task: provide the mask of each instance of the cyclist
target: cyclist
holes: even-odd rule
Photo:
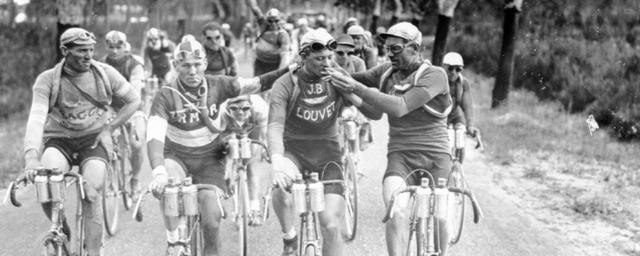
[[[412,170],[425,167],[428,162],[434,162],[435,168],[430,171],[434,178],[447,178],[452,165],[448,145],[448,136],[446,126],[446,118],[451,108],[451,99],[445,71],[422,60],[419,51],[422,40],[422,34],[413,24],[402,22],[394,25],[382,36],[385,40],[385,46],[388,50],[391,63],[382,65],[362,73],[352,74],[352,78],[330,70],[332,84],[343,90],[352,91],[363,100],[360,110],[368,117],[379,119],[383,112],[387,113],[389,125],[388,163],[383,180],[383,192],[385,204],[388,206],[392,193],[410,184],[416,184],[420,181],[416,175],[405,178]],[[386,238],[389,255],[405,255],[408,231],[406,207],[409,198],[405,196],[397,199],[399,207],[395,209],[394,218],[386,225]],[[449,237],[445,218],[440,218],[440,237],[445,238]],[[441,239],[440,249],[445,255],[449,239]]]
[[[52,68],[40,74],[34,83],[32,103],[27,124],[24,142],[25,176],[32,178],[37,167],[54,168],[64,172],[70,171],[73,165],[78,165],[86,183],[86,198],[82,203],[85,225],[87,255],[101,255],[103,231],[102,207],[99,199],[106,173],[109,157],[108,153],[112,147],[111,132],[129,119],[140,106],[140,97],[122,75],[114,68],[106,64],[92,60],[96,41],[92,33],[80,28],[70,28],[61,35],[60,44],[64,59]],[[110,122],[109,110],[112,99],[121,101],[125,104]],[[44,203],[43,208],[47,217],[51,218],[50,203]],[[68,238],[70,231],[65,220],[64,229]],[[40,150],[44,140],[44,151]]]
[[[453,109],[451,113],[448,117],[447,123],[452,125],[455,127],[465,127],[465,122],[467,131],[473,136],[475,136],[479,130],[473,125],[473,107],[469,82],[461,73],[464,68],[464,64],[462,56],[458,53],[454,52],[448,52],[443,59],[443,66],[449,79],[450,93],[453,99]]]
[[[279,10],[274,8],[270,9],[264,16],[257,6],[253,6],[252,11],[257,18],[261,29],[261,31],[256,40],[256,58],[254,64],[254,75],[257,76],[279,68],[285,67],[289,62],[290,41],[288,33],[282,28],[278,24],[281,18],[281,14]]]
[[[293,31],[292,36],[293,39],[297,49],[299,49],[302,36],[312,29],[309,27],[309,23],[307,19],[308,18],[303,17],[299,19],[296,21],[297,28]]]
[[[245,59],[248,55],[250,50],[254,49],[254,44],[256,36],[256,32],[251,22],[247,22],[244,27],[241,34],[244,40],[244,53]]]
[[[145,66],[151,70],[150,74],[157,77],[161,82],[158,84],[163,85],[167,78],[167,74],[171,71],[170,57],[175,47],[174,43],[164,37],[162,31],[156,28],[151,28],[146,32],[145,45],[143,53],[144,53]]]
[[[362,72],[366,70],[364,61],[356,56],[353,56],[355,47],[355,43],[351,37],[347,35],[342,35],[336,40],[337,44],[335,62],[342,68],[349,73],[353,73]],[[364,151],[368,145],[372,142],[373,138],[372,137],[371,128],[369,120],[356,110],[354,106],[351,106],[343,112],[343,117],[347,117],[351,116],[356,118],[357,122],[361,125],[360,133],[359,134],[360,150]]]
[[[268,105],[259,95],[244,95],[229,100],[223,104],[224,116],[227,120],[226,133],[232,132],[236,134],[246,134],[250,139],[260,141],[266,141],[266,134],[268,118]],[[263,161],[263,154],[262,149],[259,145],[254,145],[252,153],[253,158],[249,161],[247,166],[249,197],[249,224],[255,226],[261,225],[262,217],[259,198],[259,192],[266,190],[265,181],[271,180],[270,173],[271,175],[270,166]]]
[[[225,76],[209,76],[204,74],[207,63],[205,50],[201,44],[194,40],[186,40],[178,45],[173,55],[173,63],[178,73],[178,78],[161,89],[154,99],[151,115],[148,124],[147,144],[153,179],[150,188],[157,197],[162,192],[170,176],[180,182],[186,175],[192,175],[194,183],[203,183],[215,185],[222,190],[226,190],[222,160],[222,156],[224,142],[219,135],[226,128],[226,124],[220,116],[220,104],[229,98],[269,89],[276,78],[286,73],[288,69],[283,69],[250,79]],[[218,209],[216,191],[199,191],[199,199],[202,219],[201,223],[205,242],[204,249],[205,255],[218,255],[219,242],[218,235],[221,213]],[[165,225],[167,231],[168,251],[176,245],[178,235],[177,222],[176,218],[165,217]]]
[[[125,34],[119,31],[113,30],[106,34],[107,55],[104,58],[104,62],[112,66],[126,79],[131,83],[132,87],[139,96],[141,94],[145,85],[144,80],[145,78],[143,65],[132,55],[127,52],[127,38]],[[146,117],[141,106],[127,122],[127,127],[129,130],[131,146],[131,166],[132,168],[130,182],[131,191],[133,192],[132,198],[136,198],[140,190],[138,176],[144,160],[144,153],[142,149],[146,134]],[[118,99],[114,99],[111,105],[117,112],[123,107],[125,103]]]
[[[203,45],[206,51],[208,64],[204,74],[213,75],[224,75],[235,76],[237,75],[238,65],[235,55],[232,50],[224,45],[225,40],[220,26],[215,22],[210,22],[203,27],[202,31],[204,38]]]
[[[377,59],[377,55],[375,52],[375,50],[367,45],[368,44],[366,35],[365,31],[363,27],[359,25],[353,25],[348,28],[347,33],[353,39],[356,46],[354,52],[356,56],[364,60],[366,65],[366,69],[370,69],[376,66]]]
[[[232,33],[230,29],[230,25],[227,23],[223,23],[220,27],[221,30],[219,31],[222,33],[224,41],[224,44],[222,44],[226,47],[231,47],[231,45],[233,37]]]
[[[302,37],[299,54],[302,64],[301,68],[277,80],[273,87],[269,113],[268,140],[274,173],[274,181],[281,189],[274,191],[273,205],[281,225],[283,233],[284,250],[283,255],[296,255],[297,246],[297,236],[294,225],[294,215],[291,203],[291,195],[284,190],[291,182],[297,173],[306,170],[317,172],[322,172],[324,165],[331,161],[340,162],[341,153],[339,143],[337,118],[346,103],[343,95],[329,85],[327,80],[321,78],[326,76],[325,70],[332,65],[333,51],[336,46],[332,36],[323,29],[317,29],[309,32]],[[335,184],[324,187],[326,210],[320,213],[321,232],[324,239],[323,256],[344,255],[344,242],[340,233],[344,212],[343,186]],[[342,179],[341,171],[331,164],[329,169],[319,175],[323,180]]]

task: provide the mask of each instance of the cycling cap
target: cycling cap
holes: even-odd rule
[[[280,17],[280,11],[278,9],[274,8],[270,9],[269,9],[265,15],[267,19],[279,19]]]
[[[181,42],[184,42],[189,40],[193,41],[197,41],[195,37],[194,36],[190,34],[187,34],[183,36],[181,40]]]
[[[337,44],[340,45],[347,46],[355,48],[355,43],[351,37],[347,35],[342,35],[336,39]]]
[[[230,29],[230,25],[226,23],[223,23],[221,26],[221,28],[225,30],[229,30]]]
[[[122,32],[114,30],[112,30],[107,33],[105,37],[107,43],[110,44],[117,45],[121,45],[127,42],[127,35]]]
[[[203,34],[208,30],[212,30],[213,31],[217,30],[220,31],[221,29],[219,23],[215,22],[210,22],[204,25],[202,30]]]
[[[300,50],[304,49],[310,46],[313,48],[313,45],[320,45],[327,48],[331,50],[335,49],[335,42],[333,37],[325,30],[315,29],[317,30],[311,30],[303,35],[301,39],[301,45]]]
[[[61,35],[60,40],[60,45],[65,45],[71,43],[78,45],[96,44],[96,43],[94,34],[84,29],[80,28],[69,28]]]
[[[455,52],[450,52],[446,54],[443,59],[443,65],[456,66],[464,66],[463,59],[461,55]]]
[[[179,44],[174,51],[173,58],[176,61],[182,61],[187,58],[202,59],[206,59],[206,54],[203,47],[200,43],[195,40],[191,40],[187,39]]]
[[[249,95],[242,95],[237,97],[236,97],[228,100],[228,104],[232,104],[240,102],[248,101],[250,104],[251,102]]]
[[[390,27],[386,33],[381,33],[381,38],[385,39],[389,37],[396,37],[404,39],[417,44],[417,45],[421,45],[422,41],[422,34],[417,27],[410,23],[406,22],[400,22]]]
[[[160,36],[160,31],[156,28],[150,28],[147,32],[146,34],[147,38],[159,38]]]
[[[351,23],[356,24],[358,23],[358,19],[354,17],[350,17],[346,20],[345,24],[347,24]]]
[[[348,28],[347,33],[349,35],[364,35],[365,33],[365,31],[363,27],[359,25],[354,25]]]

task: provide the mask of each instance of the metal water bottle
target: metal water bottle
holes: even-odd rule
[[[49,196],[52,202],[60,202],[64,201],[65,195],[65,189],[66,187],[64,181],[64,176],[62,172],[57,170],[53,172],[52,172],[49,177]]]
[[[239,159],[240,157],[239,141],[236,137],[235,134],[232,134],[227,142],[229,147],[229,157],[232,159]]]
[[[198,214],[198,190],[196,185],[192,184],[192,177],[186,177],[183,183],[181,190],[183,206],[184,216],[194,216]]]
[[[165,187],[163,199],[164,203],[164,212],[165,216],[171,217],[175,217],[179,216],[179,204],[178,200],[179,188],[176,184],[174,178],[170,176],[167,186]]]
[[[440,219],[446,218],[448,213],[448,198],[449,192],[446,186],[447,180],[444,178],[439,178],[437,187],[434,190],[435,195],[436,199],[435,210],[435,215]]]
[[[240,154],[241,158],[246,159],[248,159],[252,157],[252,146],[251,139],[247,137],[249,136],[244,135],[240,140]]]
[[[309,191],[309,198],[311,211],[316,212],[320,212],[324,211],[325,206],[324,201],[324,189],[323,184],[319,181],[318,177],[318,173],[311,173],[311,181],[308,185]]]
[[[420,187],[416,189],[415,195],[415,199],[417,206],[417,210],[416,214],[418,218],[426,218],[429,214],[429,209],[431,192],[429,186],[429,179],[427,178],[422,178]]]
[[[297,174],[295,180],[292,185],[291,188],[292,197],[294,206],[294,210],[296,214],[301,214],[306,212],[307,211],[306,198],[306,187],[303,180],[302,181],[302,176],[301,174]]]
[[[350,120],[345,123],[346,127],[347,138],[350,140],[355,140],[358,136],[357,126],[355,122],[355,121]]]
[[[37,170],[36,176],[35,176],[34,180],[34,184],[36,188],[36,191],[38,202],[43,203],[50,202],[50,195],[48,185],[48,180],[49,178],[45,170]]]

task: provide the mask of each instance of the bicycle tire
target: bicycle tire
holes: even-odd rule
[[[350,242],[354,240],[356,236],[357,231],[358,217],[358,198],[357,171],[356,164],[352,158],[348,154],[345,159],[344,168],[345,176],[345,189],[344,193],[345,199],[345,225],[344,234],[346,241]]]
[[[427,226],[427,220],[424,218],[419,218],[416,225],[415,235],[416,239],[416,255],[424,255],[426,252],[426,245],[425,243],[427,238],[426,234]]]
[[[114,236],[117,231],[119,215],[119,210],[118,195],[119,197],[117,175],[113,169],[109,168],[107,171],[107,175],[104,180],[101,199],[103,214],[104,226],[106,231],[109,236]]]
[[[449,243],[452,245],[457,243],[460,239],[463,228],[464,221],[465,201],[465,195],[458,193],[453,193],[450,198],[448,207],[451,213],[448,220],[451,233],[450,239]],[[460,188],[464,188],[464,178],[462,174],[462,166],[458,161],[454,161],[451,172],[448,179],[449,183],[448,186],[453,187]]]
[[[82,202],[80,198],[78,198],[79,200],[78,201],[76,215],[76,230],[75,234],[78,236],[74,238],[76,246],[73,255],[84,255],[84,238],[85,234],[84,229],[85,223],[83,214],[82,209]],[[67,238],[71,241],[72,241],[71,238]],[[72,235],[73,237],[73,232]]]
[[[304,251],[304,252],[303,256],[314,256],[321,255],[318,252],[318,247],[317,249],[315,245],[309,244],[311,245],[307,245]]]
[[[249,196],[248,187],[246,173],[245,171],[238,171],[238,178],[236,194],[238,197],[238,212],[239,216],[238,220],[239,234],[238,233],[239,251],[241,256],[248,256],[248,239],[247,235],[248,219],[247,220],[248,212]]]
[[[133,204],[133,200],[131,197],[132,193],[130,185],[128,178],[131,171],[129,167],[131,163],[127,164],[130,160],[130,153],[129,144],[127,139],[129,135],[126,128],[121,128],[121,133],[118,139],[118,167],[117,174],[119,179],[118,182],[119,182],[118,186],[121,196],[125,210],[129,210]]]
[[[200,224],[198,220],[192,220],[196,222],[194,226],[194,230],[192,231],[194,236],[191,238],[190,245],[191,256],[203,256],[204,254],[203,249],[204,251],[203,242],[202,231],[200,227]]]

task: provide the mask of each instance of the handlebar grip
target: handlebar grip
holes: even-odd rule
[[[12,205],[14,205],[16,207],[21,207],[21,203],[16,199],[15,194],[15,181],[12,181],[9,186],[7,192],[3,201],[3,206],[10,198]]]
[[[469,191],[467,194],[471,201],[474,215],[474,223],[477,224],[478,224],[481,218],[484,218],[484,215],[481,209],[477,200],[473,194]]]
[[[138,199],[134,208],[132,217],[133,219],[137,219],[136,217],[138,214],[140,207],[141,204],[145,196],[150,193],[150,192],[149,188],[142,193]]]

